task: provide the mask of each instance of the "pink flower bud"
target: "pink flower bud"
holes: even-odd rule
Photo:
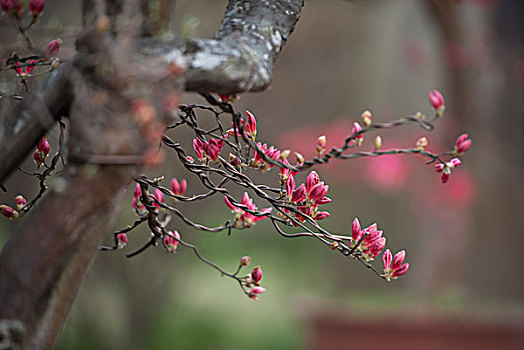
[[[444,164],[440,163],[439,163],[435,165],[435,168],[436,172],[440,172],[439,173],[443,171],[445,166]]]
[[[165,203],[165,198],[163,194],[159,189],[155,189],[154,198],[158,200],[157,201],[161,203]]]
[[[392,255],[390,249],[388,249],[384,252],[383,256],[384,270],[386,271],[390,270],[391,266],[392,259]]]
[[[321,211],[323,212],[318,212],[315,216],[315,220],[319,221],[324,219],[330,216],[330,213],[325,211]]]
[[[319,176],[315,171],[311,171],[308,176],[306,180],[306,192],[309,194],[313,188],[314,186],[318,184],[320,180]]]
[[[187,186],[187,181],[184,179],[179,183],[177,179],[175,178],[173,178],[171,184],[171,189],[173,193],[173,194],[181,196],[186,192]]]
[[[452,168],[459,166],[461,163],[460,159],[456,158],[454,158],[450,160],[450,167],[454,167]]]
[[[9,219],[15,219],[19,217],[19,213],[15,210],[9,206],[5,205],[0,205],[0,213]]]
[[[251,287],[250,293],[253,294],[260,294],[266,291],[266,289],[262,287],[257,286],[252,288]]]
[[[40,168],[44,162],[45,160],[45,158],[42,153],[37,150],[35,150],[33,157],[35,163],[38,169],[39,168]]]
[[[175,253],[178,245],[179,243],[180,237],[179,233],[175,230],[174,232],[170,231],[167,233],[170,235],[165,235],[163,241],[165,247],[169,253]]]
[[[297,203],[302,201],[306,199],[306,190],[304,184],[301,184],[293,193],[291,200],[292,202]]]
[[[441,179],[442,183],[444,184],[448,182],[449,181],[450,173],[448,172],[442,172]]]
[[[43,0],[29,0],[29,9],[31,13],[32,13],[34,17],[39,16],[43,11],[45,5],[45,1]]]
[[[295,189],[296,184],[293,175],[289,175],[289,176],[286,182],[286,189],[287,197],[290,198],[293,196],[293,192]]]
[[[128,241],[128,238],[126,234],[125,233],[121,233],[116,236],[117,242],[118,249],[119,248],[124,248]]]
[[[46,56],[50,57],[54,57],[57,55],[62,44],[62,40],[60,39],[56,39],[50,42],[49,42],[46,48],[46,53],[45,51]]]
[[[48,155],[50,150],[50,146],[46,136],[44,136],[39,142],[37,146],[37,150],[42,153],[43,153],[44,157]]]
[[[331,202],[332,201],[331,199],[327,197],[324,197],[319,200],[315,202],[318,205],[323,205]]]
[[[254,283],[257,284],[259,283],[263,276],[262,268],[261,270],[260,266],[258,266],[254,268],[251,273],[251,277]]]
[[[14,5],[14,1],[12,0],[1,0],[0,3],[1,8],[6,12],[8,13],[9,12],[13,9]]]
[[[408,263],[404,263],[400,268],[393,271],[392,276],[393,277],[399,277],[406,274],[409,269],[410,264]]]
[[[246,117],[247,122],[245,126],[245,133],[253,139],[256,137],[257,131],[257,125],[256,120],[254,116],[251,112],[247,111],[246,110],[247,119]]]
[[[248,266],[251,262],[251,257],[249,256],[243,256],[240,260],[240,265],[243,266]]]
[[[462,134],[457,138],[456,145],[456,153],[460,154],[459,155],[467,151],[471,146],[471,141],[472,140],[468,139],[468,134]]]
[[[324,182],[320,181],[317,185],[314,186],[309,195],[309,198],[314,201],[320,200],[321,199],[327,194],[329,187],[328,185],[324,185]]]
[[[204,143],[199,139],[197,138],[193,140],[193,147],[199,159],[204,159]]]
[[[17,209],[20,210],[24,208],[27,204],[27,202],[25,198],[21,195],[17,195],[15,198],[16,206],[17,204]]]
[[[362,233],[360,224],[358,218],[355,218],[352,224],[352,238],[354,243],[357,243],[362,237]]]
[[[227,94],[222,94],[218,93],[218,95],[221,101],[224,102],[229,102],[230,98],[231,95]]]
[[[191,156],[187,156],[186,159],[188,162],[193,163],[194,161],[194,160]]]
[[[142,193],[141,187],[140,184],[137,183],[134,190],[133,194],[134,198],[138,198],[137,199],[141,197]]]
[[[429,93],[428,97],[430,102],[432,106],[437,112],[437,113],[441,114],[444,107],[444,100],[441,94],[438,90],[433,90]]]
[[[405,250],[402,250],[395,254],[392,265],[392,269],[394,270],[399,268],[402,264],[405,258]]]
[[[351,134],[354,135],[362,131],[362,128],[358,122],[354,122]],[[354,138],[357,145],[359,145],[361,144],[363,139],[363,136],[364,135],[360,134]]]
[[[232,210],[235,211],[237,209],[231,202],[226,195],[225,197],[224,195],[224,200],[225,204]]]

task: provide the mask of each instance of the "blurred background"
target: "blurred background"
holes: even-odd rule
[[[426,93],[437,87],[446,98],[447,112],[430,134],[415,125],[380,133],[384,147],[412,147],[421,135],[429,139],[428,149],[436,152],[451,149],[458,134],[468,132],[474,144],[446,185],[441,184],[439,175],[418,156],[400,156],[366,160],[336,161],[315,169],[330,185],[328,210],[333,215],[322,223],[333,233],[348,234],[354,216],[366,226],[376,221],[383,231],[393,252],[406,248],[410,272],[398,281],[387,283],[359,265],[307,238],[281,239],[268,222],[261,222],[251,229],[217,234],[194,231],[175,219],[172,224],[185,240],[195,243],[206,257],[233,272],[243,254],[253,257],[252,266],[261,265],[264,271],[263,286],[268,288],[258,303],[248,299],[231,280],[222,278],[181,246],[175,256],[155,248],[129,260],[124,254],[148,240],[148,231],[132,231],[127,250],[98,254],[68,319],[57,349],[345,349],[387,346],[391,349],[482,349],[524,349],[524,283],[521,278],[524,235],[519,219],[524,210],[524,188],[521,183],[524,162],[524,44],[524,2],[488,0],[452,1],[324,1],[312,0],[305,3],[300,21],[277,62],[273,84],[269,91],[243,95],[235,107],[241,111],[248,109],[258,117],[258,140],[313,157],[317,137],[326,134],[328,147],[340,144],[364,109],[372,110],[374,121],[383,122],[420,111],[431,115]],[[173,31],[210,38],[219,26],[227,1],[207,0],[178,0],[173,8]],[[64,39],[63,56],[73,55],[75,28],[79,28],[80,1],[47,1],[43,23],[49,35],[41,40],[43,46],[53,34]],[[177,204],[189,218],[209,226],[218,226],[232,215],[220,196],[195,204]],[[171,154],[163,167],[149,171],[152,176],[166,175],[165,187],[172,177],[188,179],[188,194],[202,193],[203,188],[181,168]],[[20,175],[12,178],[7,186],[30,197],[37,185]],[[114,229],[124,227],[135,219],[129,192]],[[17,224],[1,220],[0,243],[4,242]],[[278,171],[254,178],[278,186]],[[200,96],[186,93],[182,102],[205,103]],[[178,133],[172,136],[190,147],[191,136]],[[374,134],[366,139],[362,148],[372,149]],[[0,201],[12,201],[2,192]],[[255,199],[260,208],[267,205]]]

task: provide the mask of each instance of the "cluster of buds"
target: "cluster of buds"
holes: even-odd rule
[[[185,193],[187,189],[187,181],[184,179],[183,178],[180,182],[175,178],[173,178],[171,182],[171,190],[173,194],[179,196],[183,196]]]
[[[320,180],[319,176],[315,171],[311,171],[306,180],[306,184],[300,184],[297,188],[293,175],[290,174],[286,182],[286,192],[288,201],[296,205],[297,209],[302,213],[318,221],[323,220],[331,215],[326,211],[319,211],[317,206],[326,204],[331,202],[330,198],[326,197],[329,188],[330,187]],[[305,217],[296,213],[295,217],[302,222],[305,221]]]
[[[23,2],[22,0],[1,0],[0,2],[0,6],[4,12],[15,17],[19,19],[21,19],[22,16],[24,11]]]
[[[275,165],[266,163],[259,152],[255,150],[254,156],[249,165],[253,168],[258,169],[263,172],[265,172],[270,169]],[[267,144],[262,144],[258,141],[257,146],[269,159],[277,160],[281,158],[281,151],[273,146],[268,147]]]
[[[389,282],[392,279],[396,279],[401,276],[406,274],[409,269],[409,263],[403,263],[405,258],[405,250],[399,251],[393,258],[390,249],[388,249],[383,253],[384,272],[384,276]]]
[[[240,123],[243,128],[245,135],[249,138],[254,141],[256,139],[257,131],[257,124],[255,116],[250,112],[246,110],[246,120],[242,119],[241,118]],[[242,136],[237,128],[234,127],[230,129],[226,131],[229,136],[234,136],[235,134],[238,136]],[[233,123],[231,124],[234,126]]]
[[[249,297],[254,300],[259,300],[258,296],[266,290],[266,289],[260,286],[260,282],[263,276],[263,272],[260,266],[256,266],[251,272],[248,276],[241,278],[243,285],[249,288],[249,290],[247,293]],[[239,270],[243,267],[248,266],[251,262],[251,257],[247,256],[243,256],[240,261]]]
[[[357,144],[355,145],[359,146],[362,144],[363,140],[363,135],[358,133],[362,131],[362,127],[361,126],[358,122],[354,122],[351,133],[353,135],[359,134],[353,138],[353,141]]]
[[[235,219],[234,226],[241,228],[248,228],[257,222],[267,218],[263,215],[255,215],[233,205],[226,195],[224,199],[226,205],[235,213]],[[250,211],[254,212],[258,212],[258,210],[252,199],[249,197],[247,192],[244,192],[241,202],[241,204],[247,207]],[[265,208],[258,213],[263,214],[269,214],[273,208]]]
[[[469,138],[468,134],[464,133],[459,136],[456,141],[455,147],[453,153],[453,155],[458,156],[460,156],[470,148],[472,142]]]
[[[4,204],[0,205],[0,214],[1,214],[9,219],[16,219],[19,217],[19,213],[11,207],[6,205],[2,205]]]
[[[436,164],[435,166],[435,170],[439,173],[441,173],[441,179],[442,183],[446,183],[450,180],[449,179],[452,169],[460,165],[461,163],[460,159],[456,158],[452,158],[449,162]]]
[[[442,94],[437,90],[431,90],[428,95],[430,103],[436,112],[439,117],[441,117],[444,113],[445,109],[444,100]]]
[[[34,161],[37,167],[39,168],[44,164],[45,160],[49,154],[50,150],[50,146],[49,143],[47,139],[47,135],[45,135],[39,142],[33,156]]]
[[[207,164],[208,159],[212,159],[213,161],[217,160],[220,153],[226,142],[220,139],[210,138],[206,141],[202,141],[201,139],[197,138],[193,140],[193,147],[198,157],[202,163]]]
[[[175,253],[178,245],[180,242],[180,235],[175,229],[174,233],[173,231],[169,231],[168,234],[164,235],[163,242],[164,246],[169,253]]]
[[[355,218],[352,224],[352,232],[351,247],[353,248],[357,245],[356,249],[363,254],[365,260],[370,261],[380,254],[385,247],[386,243],[386,238],[382,236],[383,231],[377,229],[377,224],[373,224],[368,227],[362,230],[358,218]]]
[[[137,183],[133,192],[132,207],[136,214],[140,216],[147,214],[147,210],[141,201],[142,191],[141,186]],[[163,194],[159,189],[155,189],[154,194],[151,194],[150,197],[153,202],[153,206],[155,207],[157,212],[159,211],[160,207],[159,203],[165,203],[165,198]]]

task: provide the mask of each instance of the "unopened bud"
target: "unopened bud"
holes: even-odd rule
[[[361,115],[361,117],[365,126],[370,126],[372,123],[372,115],[370,111],[369,110],[365,110]]]
[[[243,256],[240,260],[240,265],[243,266],[248,266],[251,262],[251,257],[249,256]]]
[[[299,164],[302,164],[305,160],[304,156],[301,154],[297,152],[293,153],[295,154],[296,159]]]
[[[320,156],[320,154],[324,151],[327,140],[326,136],[324,135],[323,135],[319,137],[318,138],[316,142],[316,149]]]
[[[19,217],[19,213],[15,210],[9,206],[5,205],[0,205],[0,213],[9,219],[15,219]]]
[[[290,155],[291,151],[288,149],[284,150],[283,150],[280,155],[280,158],[283,159],[288,159],[286,158]]]
[[[17,209],[20,210],[24,208],[27,204],[27,202],[25,198],[21,195],[19,195],[15,197],[15,201],[17,206]]]
[[[375,151],[377,151],[381,148],[382,144],[382,140],[381,136],[377,135],[374,141]]]
[[[30,0],[29,3],[29,9],[30,11],[33,15],[33,17],[37,17],[42,13],[45,6],[45,1],[43,0]]]
[[[260,266],[258,266],[254,268],[251,273],[251,277],[254,283],[257,284],[262,279],[263,275],[262,268],[261,270]]]
[[[45,51],[46,56],[50,57],[54,57],[57,55],[62,44],[62,40],[60,39],[56,39],[50,42],[49,42],[46,48],[46,53]]]
[[[117,245],[119,249],[124,248],[127,243],[128,239],[127,235],[124,233],[121,233],[116,236],[117,241]]]

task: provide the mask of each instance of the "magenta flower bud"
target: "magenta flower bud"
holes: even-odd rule
[[[193,140],[193,147],[199,159],[204,159],[204,145],[202,141],[199,139],[197,138]]]
[[[224,196],[224,201],[225,203],[231,210],[236,211],[237,208],[231,203],[227,196]]]
[[[384,269],[385,271],[389,271],[391,269],[392,255],[392,254],[389,248],[384,252],[383,257]]]
[[[9,219],[15,219],[19,217],[19,213],[15,210],[9,206],[5,205],[0,205],[0,214],[1,214]]]
[[[309,194],[315,185],[317,185],[320,180],[319,176],[315,171],[311,171],[308,176],[306,180],[306,192]]]
[[[324,219],[330,216],[330,213],[325,211],[321,211],[323,212],[318,212],[315,216],[315,220],[319,221]]]
[[[224,102],[229,102],[231,95],[227,94],[222,94],[218,93],[218,95],[221,101]]]
[[[35,17],[39,16],[42,13],[45,6],[45,1],[43,0],[29,0],[29,9],[30,11],[33,15]]]
[[[157,199],[157,201],[161,203],[165,203],[165,198],[163,194],[159,189],[155,189],[155,192],[153,196]]]
[[[135,197],[133,197],[132,202],[132,207],[135,211],[138,207],[138,205],[137,198]]]
[[[173,194],[178,195],[180,196],[184,194],[187,188],[187,181],[184,179],[179,183],[177,179],[175,178],[173,178],[171,184],[171,189],[173,193]]]
[[[240,265],[243,266],[248,266],[251,262],[251,257],[249,256],[243,256],[240,260]]]
[[[461,163],[460,159],[456,158],[454,158],[450,160],[450,167],[454,167],[452,168],[459,166]]]
[[[386,243],[386,238],[384,237],[380,237],[379,239],[375,241],[372,245],[368,247],[366,254],[368,259],[378,256],[385,247]]]
[[[57,55],[62,44],[62,40],[60,39],[56,39],[50,42],[49,42],[46,48],[46,53],[45,51],[46,56],[50,57],[54,57]]]
[[[261,270],[260,266],[258,266],[254,268],[251,273],[251,277],[252,281],[256,284],[262,279],[263,275],[262,268]]]
[[[467,135],[469,134],[466,133],[459,135],[456,142],[456,143],[457,148],[459,144],[467,140],[469,136]]]
[[[245,130],[248,136],[252,137],[253,139],[256,137],[257,131],[257,124],[256,120],[254,116],[251,112],[247,111],[246,110],[247,119],[246,117],[247,122],[245,126]]]
[[[442,183],[444,184],[448,182],[449,181],[450,173],[448,172],[442,172],[441,179]]]
[[[48,155],[50,150],[50,146],[46,136],[44,136],[39,142],[37,145],[37,150],[43,154],[45,156],[47,156]]]
[[[124,233],[120,233],[116,236],[117,242],[118,249],[119,248],[124,248],[128,241],[128,238],[126,234]]]
[[[309,195],[309,198],[314,201],[320,200],[321,199],[327,194],[329,187],[328,185],[324,185],[324,182],[320,181],[317,185],[314,186]]]
[[[440,163],[438,164],[436,164],[435,167],[436,172],[440,172],[439,173],[443,171],[445,166],[444,164]]]
[[[459,155],[467,151],[471,146],[471,141],[472,140],[468,139],[468,134],[461,134],[457,139],[456,144],[456,148],[455,150],[458,155]]]
[[[262,287],[257,286],[252,288],[251,287],[250,293],[255,294],[260,294],[266,291],[266,289]]]
[[[287,197],[290,198],[293,196],[293,192],[295,189],[296,184],[293,175],[289,175],[289,176],[286,182],[286,189]]]
[[[27,202],[25,198],[21,195],[17,195],[15,198],[16,206],[17,204],[17,209],[20,210],[24,208],[27,204]]]
[[[14,5],[14,1],[12,0],[1,0],[0,3],[1,8],[7,13],[11,11],[13,9]]]
[[[186,159],[188,162],[193,163],[194,161],[194,160],[191,156],[187,156]]]
[[[441,94],[438,90],[432,90],[428,95],[430,103],[435,110],[440,115],[442,114],[444,107],[444,100]]]
[[[361,126],[358,122],[354,122],[351,134],[354,135],[362,131],[362,127]],[[358,134],[358,136],[354,137],[356,144],[360,146],[363,140],[363,136],[362,134]]]
[[[393,269],[391,270],[395,270],[400,268],[405,258],[405,250],[402,250],[395,254],[391,268]]]
[[[408,263],[404,263],[400,268],[393,271],[392,276],[393,277],[399,277],[406,274],[409,269],[410,264]]]
[[[42,153],[37,150],[35,150],[33,157],[35,163],[38,169],[39,168],[40,168],[44,162],[45,158],[42,154]]]
[[[357,243],[362,237],[362,233],[360,224],[358,218],[355,218],[352,224],[352,238],[354,243]]]
[[[174,232],[170,231],[167,233],[171,235],[165,235],[163,241],[165,247],[169,253],[175,253],[178,245],[179,243],[180,237],[179,233],[175,230]]]
[[[315,202],[318,205],[323,205],[331,202],[332,201],[331,199],[327,197],[324,197],[319,200]]]
[[[306,190],[304,184],[301,184],[293,193],[292,198],[291,196],[291,201],[295,203],[300,202],[306,199]]]
[[[138,198],[137,199],[141,197],[142,193],[141,187],[140,184],[137,183],[134,190],[133,194],[134,198]]]

